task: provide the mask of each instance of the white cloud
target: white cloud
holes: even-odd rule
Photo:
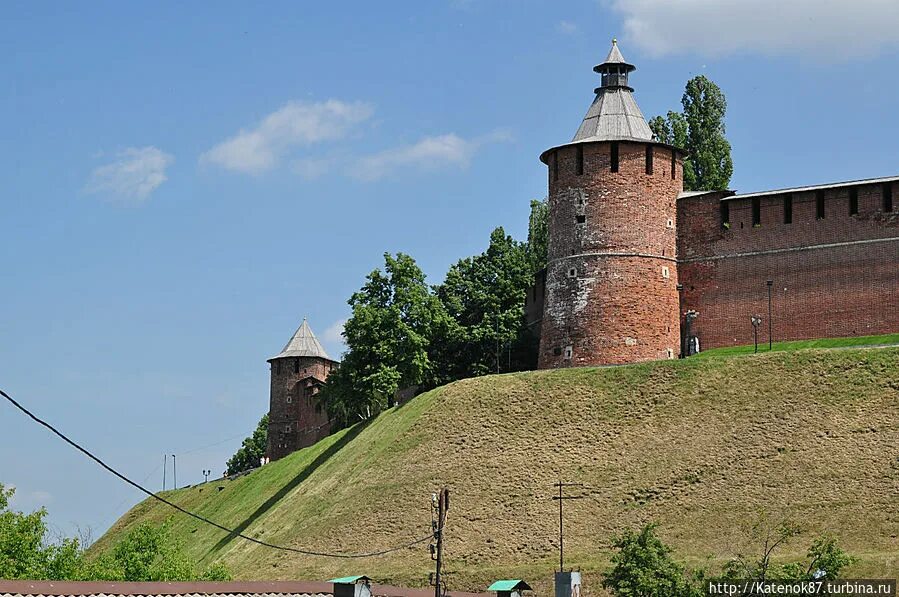
[[[331,350],[331,354],[332,358],[336,358],[338,354],[343,353],[346,348],[345,340],[342,335],[347,319],[338,319],[322,333],[322,340],[332,349],[336,347],[337,351]]]
[[[333,99],[314,103],[292,101],[265,117],[255,128],[242,131],[215,146],[200,156],[201,163],[211,163],[233,171],[251,174],[259,174],[275,167],[289,150],[295,147],[336,140],[345,137],[354,126],[370,118],[373,112],[371,105],[360,102],[348,102]]]
[[[565,20],[559,21],[556,26],[556,32],[566,35],[573,35],[579,31],[578,25],[573,22]]]
[[[623,16],[627,40],[654,56],[692,52],[712,57],[730,54],[760,54],[774,56],[797,56],[821,62],[838,61],[867,56],[899,46],[899,3],[894,0],[729,0],[612,0],[612,7]]]
[[[128,148],[118,153],[114,162],[94,169],[85,188],[87,193],[107,196],[111,199],[121,201],[140,202],[148,198],[152,192],[167,180],[166,170],[174,161],[174,157],[152,146],[137,148]]]
[[[38,490],[31,493],[31,496],[35,502],[36,502],[40,505],[47,505],[53,501],[53,496],[49,492],[45,491]]]
[[[294,161],[293,166],[294,171],[306,180],[313,180],[331,171],[336,162],[333,158],[301,158]]]
[[[438,136],[426,137],[413,144],[386,150],[363,157],[356,161],[350,174],[359,179],[368,181],[377,180],[401,167],[410,167],[418,169],[432,170],[450,166],[466,168],[475,152],[486,144],[510,139],[508,133],[497,131],[491,134],[467,140],[452,133]]]

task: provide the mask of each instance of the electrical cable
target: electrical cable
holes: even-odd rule
[[[195,519],[215,527],[232,535],[262,546],[274,549],[307,555],[348,559],[353,558],[362,558],[378,556],[405,549],[432,539],[435,535],[431,534],[403,545],[374,552],[366,553],[330,553],[279,545],[260,540],[224,526],[196,513],[190,511],[160,496],[128,478],[114,469],[92,453],[75,442],[47,422],[38,417],[2,390],[0,394],[15,407],[37,423],[46,428],[109,472],[121,480],[151,497]]]

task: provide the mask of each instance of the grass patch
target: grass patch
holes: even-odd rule
[[[824,349],[875,346],[899,345],[899,334],[880,335],[857,337],[831,338],[782,342],[774,342],[771,351],[793,351],[807,349]],[[735,356],[755,353],[755,345],[751,344],[738,346],[717,348],[704,351],[690,358],[700,358],[724,356]],[[769,352],[768,342],[759,342],[758,353]]]

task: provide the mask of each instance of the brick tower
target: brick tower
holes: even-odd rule
[[[326,412],[316,397],[321,386],[337,363],[329,357],[304,318],[301,325],[281,352],[267,361],[271,364],[271,380],[267,454],[270,459],[276,460],[296,450],[313,444],[330,434],[330,423]]]
[[[628,76],[636,67],[626,62],[613,39],[610,55],[593,70],[601,75],[601,86],[595,89],[596,97],[572,141],[546,150],[539,158],[549,168],[549,247],[538,368],[618,364],[676,357],[679,351],[679,314],[676,253],[676,201],[682,189],[682,151],[655,140],[628,86]]]

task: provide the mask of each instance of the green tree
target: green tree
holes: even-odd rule
[[[227,474],[230,475],[236,474],[259,466],[260,460],[266,453],[267,446],[268,414],[265,414],[260,420],[252,435],[243,440],[241,447],[235,453],[227,462]]]
[[[50,540],[45,519],[48,512],[43,508],[29,514],[14,511],[9,508],[9,503],[15,492],[14,488],[7,489],[0,483],[0,578],[9,579],[46,579],[51,580],[72,578],[76,576],[82,560],[82,551],[77,539],[65,538],[55,543]]]
[[[826,535],[816,538],[808,550],[805,562],[779,563],[775,561],[778,551],[801,533],[800,526],[787,521],[772,525],[764,513],[753,525],[750,532],[751,539],[762,547],[756,556],[739,554],[726,564],[724,571],[724,577],[734,579],[746,579],[759,581],[772,580],[809,580],[822,576],[827,579],[838,579],[845,568],[853,563],[856,559],[837,546],[835,538]]]
[[[546,267],[548,250],[548,216],[549,212],[547,199],[541,200],[531,200],[527,244],[527,255],[531,270],[533,274]]]
[[[204,572],[199,572],[195,564],[185,553],[182,544],[173,538],[167,525],[155,526],[148,523],[142,523],[133,529],[117,544],[109,551],[84,564],[80,574],[82,580],[129,581],[177,581],[200,580],[230,580],[230,575],[226,567],[220,563],[214,565]]]
[[[385,270],[375,269],[369,274],[363,287],[350,298],[351,316],[343,327],[347,350],[339,368],[329,376],[321,395],[331,417],[339,424],[349,424],[373,416],[391,404],[397,390],[404,387],[433,385],[436,376],[429,355],[432,342],[447,337],[451,323],[440,302],[430,291],[422,271],[410,256],[400,253],[394,257],[385,252]]]
[[[699,597],[703,592],[697,583],[687,577],[684,567],[671,558],[672,549],[662,542],[655,532],[657,525],[648,523],[639,532],[627,531],[621,535],[613,538],[613,547],[617,550],[611,559],[611,565],[603,575],[602,585],[614,595],[622,597]]]
[[[434,289],[454,325],[450,328],[451,334],[435,347],[440,381],[446,381],[496,372],[498,364],[501,370],[532,368],[536,352],[531,354],[523,312],[526,291],[533,282],[533,261],[526,244],[514,240],[501,226],[492,231],[487,251],[479,255],[460,260],[451,266],[443,283]],[[532,202],[532,220],[536,220],[535,213],[541,202]],[[545,265],[545,239],[542,260]]]
[[[733,164],[731,156],[731,147],[725,136],[726,98],[720,88],[703,74],[688,80],[682,100],[683,113],[669,112],[666,118],[655,116],[648,124],[659,141],[685,149],[689,153],[684,162],[684,189],[689,190],[725,190],[733,173]]]
[[[218,563],[201,574],[185,554],[180,544],[171,537],[167,527],[156,527],[146,524],[139,525],[108,553],[89,559],[77,538],[67,538],[51,541],[45,520],[47,512],[44,508],[28,514],[9,509],[9,502],[14,494],[14,488],[7,489],[0,483],[0,579],[56,580],[176,581],[199,580],[230,580],[230,574],[224,565]]]

